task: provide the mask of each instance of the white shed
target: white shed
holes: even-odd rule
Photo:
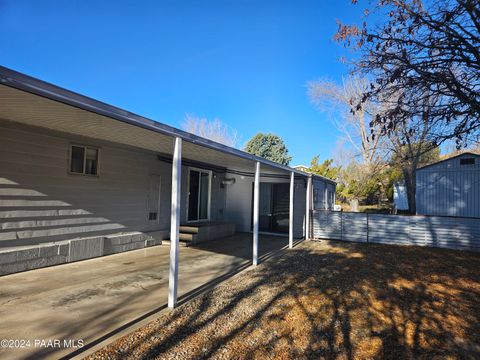
[[[426,215],[473,217],[480,217],[480,155],[471,153],[464,153],[459,155],[424,167],[417,170],[416,175],[416,200],[417,214]]]
[[[400,210],[407,210],[409,209],[408,204],[408,199],[407,195],[406,186],[402,183],[395,183],[394,186],[394,193],[393,197],[395,208],[395,209]]]

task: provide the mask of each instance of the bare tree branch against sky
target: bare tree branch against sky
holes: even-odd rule
[[[238,148],[240,139],[237,130],[230,127],[218,119],[209,120],[205,118],[199,117],[191,114],[187,114],[181,126],[183,130],[225,145]]]
[[[337,81],[347,74],[346,67],[337,60],[348,52],[331,39],[337,28],[336,19],[346,22],[354,21],[362,12],[345,1],[340,2],[307,0],[285,1],[267,0],[263,1],[247,0],[239,2],[208,0],[199,2],[185,1],[149,1],[135,2],[117,1],[28,1],[2,0],[0,4],[1,61],[3,65],[170,125],[180,127],[186,113],[197,114],[208,119],[220,119],[237,130],[245,141],[259,132],[274,132],[284,139],[293,157],[292,164],[309,163],[313,155],[320,154],[322,158],[331,156],[340,133],[310,103],[305,94],[305,81],[327,75]]]

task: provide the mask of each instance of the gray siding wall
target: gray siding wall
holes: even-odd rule
[[[419,216],[408,216],[341,212],[323,211],[313,211],[313,220],[314,238],[342,240],[346,241],[379,243],[401,245],[415,245],[480,251],[480,219],[455,217]]]
[[[317,179],[313,179],[313,209],[324,210],[332,210],[335,203],[335,195],[336,185]]]
[[[12,125],[12,123],[0,121],[0,248],[35,244],[87,236],[138,231],[146,232],[167,229],[170,222],[170,205],[171,165],[158,161],[154,153],[127,148],[88,139],[60,135]],[[96,177],[68,174],[69,148],[71,143],[87,144],[100,147],[100,175]],[[148,221],[148,194],[150,174],[161,175],[160,208],[158,221]]]
[[[235,223],[236,230],[240,232],[247,232],[251,231],[252,208],[252,191],[253,177],[242,177],[238,175],[227,174],[227,178],[235,178],[235,184],[226,186],[226,197],[225,220]],[[304,237],[304,228],[306,201],[305,180],[295,180],[294,207],[294,237],[299,238]],[[290,182],[286,179],[279,179],[267,178],[261,177],[260,182]]]
[[[131,147],[24,126],[0,119],[0,249],[85,237],[136,232],[168,231],[170,226],[171,178],[171,164],[158,160],[155,153]],[[211,221],[229,221],[235,223],[237,231],[250,231],[251,219],[253,178],[213,173],[211,191]],[[99,177],[68,174],[69,147],[73,143],[100,147]],[[305,180],[296,180],[295,192],[294,237],[304,237],[305,207]],[[160,207],[158,220],[148,221],[149,202],[148,197],[152,174],[161,176]],[[186,222],[188,167],[182,166],[181,222]],[[335,187],[315,180],[314,187],[322,186],[322,194],[327,194],[326,189],[333,193]],[[221,186],[223,177],[236,178],[236,184]],[[260,178],[262,182],[288,182],[287,179]],[[333,206],[333,198],[328,196],[327,209]]]
[[[158,160],[155,153],[130,147],[18,125],[12,122],[0,121],[0,249],[4,248],[70,239],[80,237],[137,231],[146,232],[170,229],[171,177],[171,164]],[[85,176],[68,173],[69,157],[69,148],[72,143],[100,147],[100,165],[98,177]],[[220,186],[222,176],[214,173],[212,178],[211,199],[211,220],[222,220],[225,206],[225,189]],[[150,175],[160,175],[160,209],[157,221],[148,221]],[[188,167],[182,165],[182,195],[181,222],[186,222]]]
[[[335,192],[336,186],[328,182],[317,179],[313,179],[313,210],[333,210],[333,206],[335,205]]]
[[[327,207],[327,197],[325,191],[326,191],[327,183],[315,180],[313,182],[313,204],[312,206],[314,210],[326,209]]]
[[[460,159],[472,157],[471,155],[462,155],[462,156],[439,163],[417,171],[416,178],[416,191],[417,213],[423,215],[453,216],[470,217],[480,217],[480,157],[477,156],[475,165],[460,165]]]

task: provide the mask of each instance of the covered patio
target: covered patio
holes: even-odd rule
[[[170,246],[162,245],[89,260],[0,277],[0,315],[2,322],[0,338],[7,339],[64,339],[84,340],[82,351],[130,331],[166,308],[169,278]],[[239,233],[233,236],[201,243],[194,246],[179,248],[178,303],[182,303],[251,265],[253,250],[251,244],[251,234]],[[56,358],[75,352],[76,348],[36,348],[32,346],[24,349],[0,349],[0,357],[17,358],[39,358],[48,354]],[[258,259],[263,260],[280,253],[288,247],[288,237],[260,235],[258,251]]]
[[[252,233],[241,239],[250,237],[250,263],[258,264],[261,228],[275,213],[268,208],[262,213],[261,203],[266,183],[282,183],[282,217],[279,221],[291,248],[295,238],[310,238],[310,214],[313,196],[313,176],[294,169],[188,133],[0,66],[0,125],[5,138],[5,146],[1,148],[5,172],[0,178],[1,193],[6,199],[1,215],[7,219],[4,230],[0,230],[0,253],[5,266],[15,269],[4,274],[27,270],[41,266],[50,266],[155,245],[166,239],[170,239],[168,307],[177,306],[179,283],[179,260],[180,228],[187,221],[219,221],[235,224],[235,231]],[[93,177],[71,173],[72,152],[80,149],[93,149],[97,169]],[[6,249],[22,249],[22,253],[1,254],[2,247]],[[10,261],[22,258],[26,259],[18,268]],[[39,254],[53,255],[49,259],[37,258]],[[195,237],[187,233],[183,237]]]

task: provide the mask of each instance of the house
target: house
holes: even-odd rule
[[[426,215],[467,217],[480,217],[480,155],[472,153],[465,153],[418,169],[416,173],[416,202],[417,214]]]
[[[309,170],[309,166],[303,165],[297,165],[292,167],[295,168],[293,169],[304,172],[308,172]]]
[[[302,172],[154,121],[0,66],[0,275],[91,258],[161,244],[162,240],[171,239],[171,276],[172,296],[168,303],[173,306],[175,299],[179,241],[192,242],[224,237],[236,232],[252,232],[253,248],[253,263],[257,264],[258,232],[286,234],[292,246],[293,238],[310,238],[310,211],[315,193],[315,205],[330,209],[334,203],[335,184],[332,180]]]

